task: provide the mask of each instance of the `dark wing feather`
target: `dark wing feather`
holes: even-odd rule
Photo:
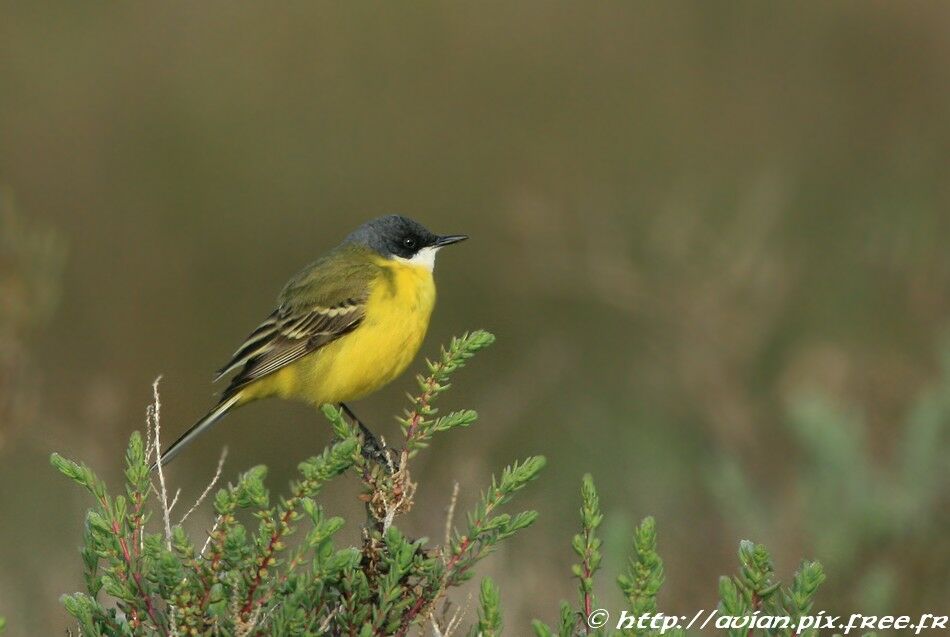
[[[216,382],[235,369],[245,364],[252,358],[268,346],[269,342],[278,333],[277,321],[279,310],[275,310],[264,322],[249,335],[224,366],[217,371],[214,380]]]
[[[330,308],[317,308],[303,316],[290,315],[280,322],[277,332],[264,346],[261,351],[248,360],[241,372],[232,380],[231,387],[236,389],[276,371],[306,355],[317,350],[356,328],[362,320],[365,313],[363,304],[346,306],[346,312],[339,314],[329,314]]]
[[[236,369],[241,368],[224,393],[225,399],[249,384],[294,362],[357,328],[365,316],[365,305],[372,281],[378,270],[372,262],[351,253],[338,253],[313,264],[292,279],[282,291],[278,308],[260,326],[251,333],[225,366],[218,373],[217,379]]]

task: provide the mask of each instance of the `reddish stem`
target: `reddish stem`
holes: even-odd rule
[[[590,553],[591,529],[585,529],[585,542],[587,547],[582,564],[583,574],[585,581],[585,589],[589,581],[592,587],[592,570],[590,566]],[[589,590],[584,591],[584,608],[585,618],[589,618],[592,612],[592,596]],[[586,633],[590,635],[591,627],[588,621],[584,621]]]
[[[409,610],[406,615],[395,637],[404,637],[408,631],[416,617],[431,601],[427,595],[423,593]],[[447,580],[450,572],[459,562],[471,546],[473,542],[466,536],[461,539],[458,551],[454,553],[446,563],[445,568],[446,575],[445,578]],[[476,524],[476,529],[480,525],[480,521]],[[436,590],[436,596],[442,587]]]
[[[590,593],[585,591],[584,598],[584,607],[585,617],[589,618],[592,613],[592,597]],[[590,579],[591,573],[585,560],[584,571],[585,578]],[[588,621],[584,621],[588,635],[592,631]]]
[[[753,610],[759,610],[761,606],[761,600],[757,593],[753,593],[752,600],[752,606]],[[747,632],[746,637],[751,637],[753,633],[753,628],[751,625]]]
[[[407,442],[415,436],[419,425],[423,419],[423,413],[429,406],[436,384],[435,377],[431,376],[426,379],[424,391],[419,397],[417,403],[419,407],[415,409],[410,417],[406,435]]]
[[[134,568],[131,553],[125,538],[120,535],[120,527],[118,521],[113,520],[112,529],[118,538],[124,559],[141,596],[146,606],[146,610],[149,617],[162,634],[167,637],[168,633],[163,624],[160,623],[156,615],[155,609],[150,596],[146,592],[143,585],[141,573]]]
[[[418,429],[424,418],[424,412],[428,410],[437,385],[436,376],[443,365],[439,364],[439,368],[426,378],[422,392],[416,400],[416,407],[408,418],[408,425],[406,431],[406,438],[407,446],[403,451],[400,465],[405,466],[408,460],[409,448],[410,444],[418,432]],[[431,602],[428,595],[423,592],[406,613],[398,631],[395,637],[404,637],[415,619]],[[459,562],[473,543],[467,536],[462,538],[457,552],[445,564],[446,581],[450,572]],[[473,527],[476,536],[482,520],[478,520]],[[435,592],[437,597],[444,584],[444,580]]]
[[[263,554],[261,563],[249,587],[245,604],[241,610],[241,614],[245,615],[252,610],[254,603],[254,594],[262,582],[264,573],[266,573],[268,563],[276,551],[276,546],[283,534],[282,530],[288,525],[293,514],[294,507],[289,504],[287,510],[281,515],[273,533]]]

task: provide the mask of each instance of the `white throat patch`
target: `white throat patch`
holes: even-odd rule
[[[436,254],[441,247],[430,246],[420,249],[411,259],[395,256],[393,258],[401,262],[409,264],[418,267],[422,267],[431,272],[434,268]]]

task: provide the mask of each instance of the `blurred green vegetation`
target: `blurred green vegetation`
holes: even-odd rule
[[[17,211],[16,204],[11,194],[0,189],[0,450],[15,427],[23,427],[35,421],[42,401],[37,390],[35,362],[26,344],[30,336],[42,329],[49,321],[57,306],[65,251],[61,237],[51,228],[26,221],[25,216]]]
[[[15,333],[17,351],[28,353],[31,381],[16,392],[40,397],[37,408],[0,421],[0,474],[11,487],[1,490],[0,601],[11,635],[56,633],[67,624],[56,596],[79,585],[74,545],[84,503],[44,467],[53,448],[84,458],[105,474],[132,430],[142,425],[151,380],[164,373],[165,423],[174,432],[188,426],[212,401],[211,373],[267,312],[284,280],[364,219],[386,212],[408,213],[440,232],[468,232],[474,239],[439,261],[439,301],[424,354],[455,332],[485,326],[500,337],[454,398],[483,415],[478,427],[437,443],[416,472],[422,485],[461,481],[460,507],[473,504],[491,469],[511,457],[544,453],[552,468],[526,502],[542,514],[539,525],[485,565],[505,596],[506,626],[524,626],[531,616],[553,623],[551,600],[573,594],[563,539],[574,531],[576,480],[593,469],[601,486],[605,564],[620,564],[634,521],[652,513],[662,528],[667,583],[660,602],[673,613],[714,605],[714,577],[731,569],[736,534],[770,546],[779,572],[791,572],[805,554],[829,567],[821,604],[830,611],[928,610],[950,592],[950,492],[946,469],[920,476],[903,470],[916,447],[950,452],[945,412],[920,415],[921,403],[942,382],[940,343],[950,321],[950,64],[950,7],[941,3],[526,3],[363,5],[316,3],[285,5],[3,3],[0,7],[0,183],[15,196],[23,228],[51,228],[68,251],[54,313]],[[231,472],[264,462],[278,483],[331,436],[319,415],[301,406],[267,402],[241,410],[197,444],[169,470],[186,497],[201,491],[225,442]],[[395,437],[399,427],[389,416],[413,382],[408,376],[360,404],[360,416]],[[450,494],[421,491],[407,534],[442,519]],[[55,255],[38,267],[4,250],[0,281],[32,281],[36,267],[58,273]],[[329,511],[348,516],[360,510],[346,489],[327,491]],[[5,282],[0,307],[12,307]],[[65,510],[77,527],[59,525]]]

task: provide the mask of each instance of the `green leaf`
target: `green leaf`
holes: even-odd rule
[[[745,610],[744,606],[737,587],[732,578],[725,576],[720,576],[719,583],[720,607],[723,614],[735,616],[741,615]]]
[[[252,507],[263,508],[268,507],[269,497],[269,493],[263,482],[267,473],[267,468],[261,464],[252,468],[246,472],[240,477],[236,493],[237,501],[237,506],[241,508],[248,508]]]
[[[350,426],[346,421],[344,417],[342,408],[330,404],[326,404],[321,407],[322,412],[329,422],[333,431],[335,436],[340,439],[344,439],[356,436],[355,428]]]
[[[560,612],[559,637],[574,637],[574,628],[577,623],[578,618],[575,612],[567,602],[562,602],[560,608]]]
[[[126,454],[126,468],[125,473],[129,494],[137,492],[147,497],[150,470],[146,458],[146,452],[140,432],[136,431],[131,434]]]
[[[476,421],[478,416],[476,411],[472,410],[454,411],[445,416],[437,418],[431,427],[431,431],[445,431],[457,427],[468,427]]]
[[[784,595],[785,606],[795,621],[803,615],[809,615],[811,611],[817,591],[826,578],[822,566],[819,562],[804,560],[796,573],[795,573],[791,587]]]
[[[631,614],[639,616],[649,613],[656,613],[657,609],[656,597],[664,581],[665,576],[663,562],[657,551],[657,536],[655,520],[647,516],[635,530],[633,541],[633,553],[628,562],[627,568],[617,579],[619,587],[630,603]],[[644,630],[634,630],[636,634],[644,633]]]
[[[582,499],[582,505],[580,511],[581,533],[573,537],[572,547],[581,560],[579,564],[573,565],[572,570],[578,581],[579,590],[580,608],[586,608],[588,604],[594,604],[593,589],[593,578],[600,565],[601,557],[599,550],[601,543],[596,536],[596,530],[604,519],[599,506],[599,499],[591,474],[584,474],[582,481],[581,495]]]
[[[502,628],[502,617],[500,607],[500,598],[499,589],[491,579],[486,577],[481,582],[479,601],[478,621],[470,632],[470,637],[494,637],[501,634]]]
[[[105,485],[88,466],[65,458],[55,452],[51,454],[50,461],[52,465],[64,475],[82,486],[92,493],[98,499],[103,501],[106,497],[106,490]]]

